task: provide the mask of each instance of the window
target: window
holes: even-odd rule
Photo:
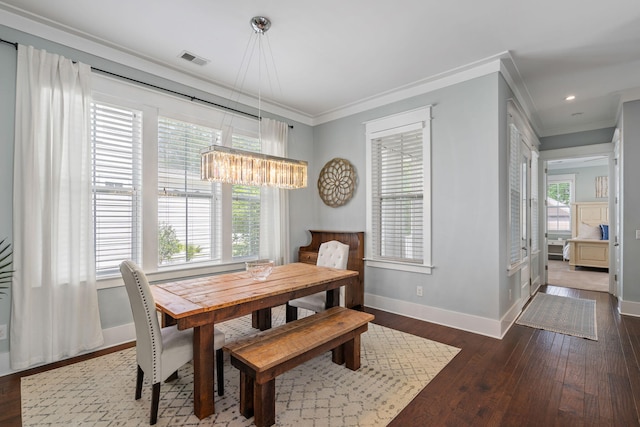
[[[539,239],[539,229],[538,210],[539,206],[538,183],[538,172],[539,156],[537,152],[532,152],[531,175],[531,236],[532,240],[531,247],[533,253],[534,253],[540,250]]]
[[[259,255],[260,231],[260,187],[252,186],[232,185],[232,255],[234,258],[239,257],[256,257]],[[234,135],[232,144],[234,148],[250,151],[260,152],[261,148],[258,138]]]
[[[510,214],[509,239],[510,243],[509,262],[512,268],[522,260],[522,207],[521,203],[522,191],[522,175],[520,147],[521,147],[520,134],[516,126],[512,123],[509,127],[509,188]]]
[[[575,179],[574,175],[548,175],[547,186],[547,232],[567,233],[571,233],[571,204],[574,199],[574,191],[573,191]]]
[[[514,102],[510,101],[507,104],[507,139],[508,181],[508,214],[507,243],[508,247],[507,258],[508,271],[513,273],[529,265],[530,257],[539,251],[537,208],[538,204],[537,189],[538,174],[537,176],[538,154],[535,149],[536,137],[524,116]]]
[[[91,112],[91,129],[93,180],[93,203],[96,267],[97,277],[118,273],[120,262],[124,259],[130,259],[140,263],[141,252],[140,199],[141,177],[141,129],[142,113],[134,110],[101,103],[92,103]]]
[[[158,123],[158,265],[186,263],[205,260],[219,260],[221,251],[219,246],[220,240],[215,238],[220,235],[220,185],[200,180],[200,152],[214,142],[220,133],[211,128],[160,116]]]
[[[123,259],[131,259],[140,264],[152,280],[167,280],[175,277],[238,270],[240,261],[257,258],[260,244],[260,219],[261,207],[260,188],[207,182],[200,179],[201,151],[219,139],[237,148],[260,151],[257,120],[234,115],[230,125],[221,125],[230,114],[199,104],[97,75],[92,80],[94,101],[91,128],[93,148],[93,184],[96,248],[96,267],[101,288],[121,285],[119,265]]]
[[[366,123],[367,145],[368,180],[367,227],[370,238],[367,247],[368,266],[390,268],[429,273],[431,265],[430,218],[430,107],[427,107]]]

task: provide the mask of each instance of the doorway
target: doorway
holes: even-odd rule
[[[546,283],[551,285],[605,292],[611,292],[611,281],[608,268],[595,268],[591,266],[574,265],[580,258],[580,254],[575,255],[573,263],[571,250],[582,250],[578,246],[570,243],[571,239],[584,237],[577,228],[581,227],[572,216],[576,214],[576,207],[584,203],[602,204],[607,210],[611,204],[609,198],[609,182],[611,163],[609,152],[602,154],[548,159],[544,162],[545,202],[544,217],[546,221],[545,245]],[[607,233],[588,237],[594,239],[607,240],[608,228]],[[608,226],[610,221],[602,221]],[[609,246],[603,245],[607,250]]]

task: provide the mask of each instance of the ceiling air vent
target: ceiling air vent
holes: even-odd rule
[[[178,56],[181,58],[193,63],[201,66],[206,64],[211,61],[186,51],[184,51]]]

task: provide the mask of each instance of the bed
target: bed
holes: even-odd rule
[[[572,204],[572,238],[568,240],[569,248],[569,262],[570,270],[575,270],[576,267],[586,267],[609,268],[608,212],[608,202],[581,202]]]

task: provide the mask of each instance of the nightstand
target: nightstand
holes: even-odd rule
[[[565,240],[548,240],[548,258],[551,260],[563,260],[563,249],[565,244]]]

